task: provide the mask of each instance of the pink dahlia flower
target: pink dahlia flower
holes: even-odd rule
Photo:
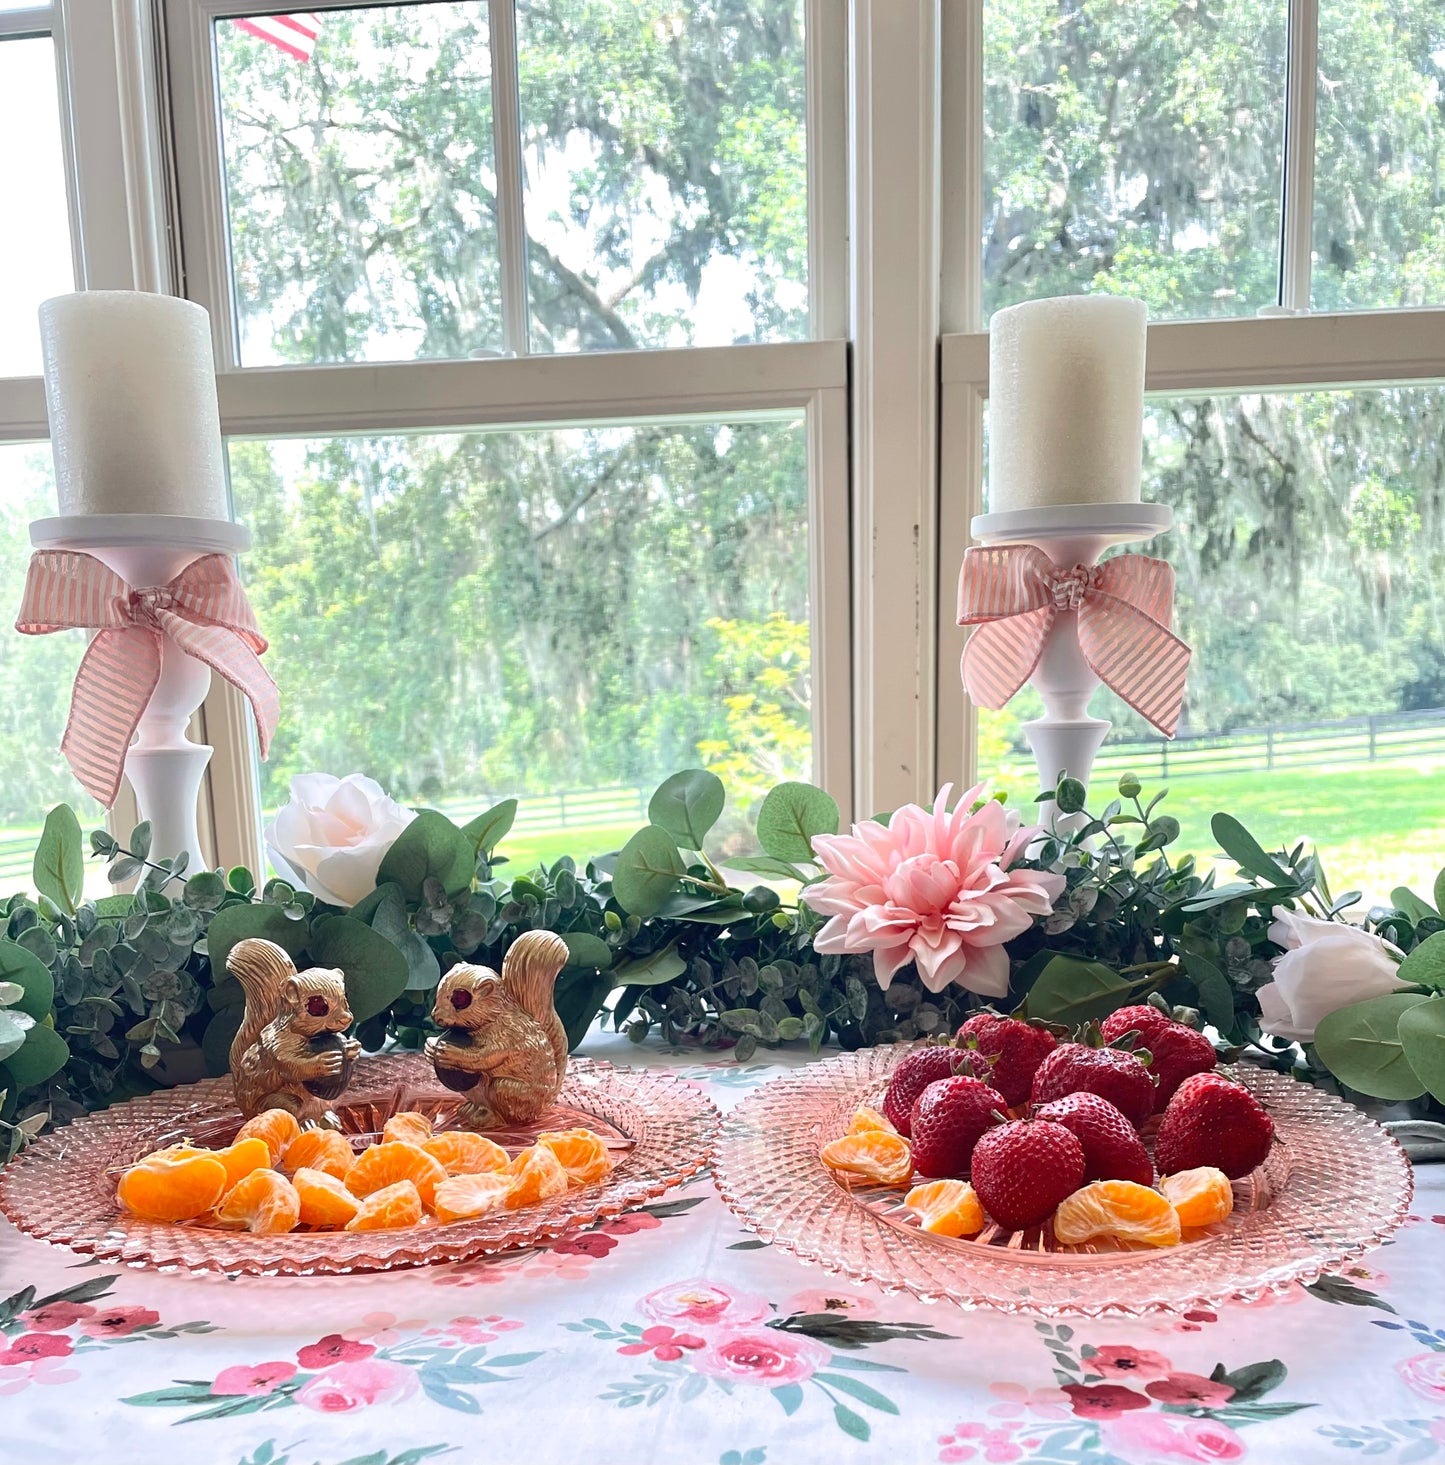
[[[961,796],[952,814],[945,809],[952,785],[942,788],[931,811],[907,804],[895,812],[888,826],[870,820],[854,825],[852,835],[813,837],[814,856],[831,877],[804,891],[803,899],[818,912],[832,917],[814,940],[814,949],[826,953],[873,952],[876,978],[885,990],[897,970],[913,959],[925,988],[938,994],[952,981],[983,996],[1004,997],[1009,985],[1009,960],[1003,944],[1028,929],[1036,916],[1048,915],[1066,883],[1061,875],[1014,867],[1039,829],[1020,826],[1020,816],[990,798],[974,813],[970,809],[983,792],[982,784]]]

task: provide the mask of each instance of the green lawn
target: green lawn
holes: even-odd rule
[[[526,870],[540,863],[551,864],[564,855],[571,855],[581,869],[589,857],[617,850],[639,828],[642,821],[634,820],[630,823],[590,826],[573,826],[551,831],[529,831],[519,834],[509,834],[502,843],[499,852],[507,857],[510,865],[502,867],[505,872]]]
[[[1343,764],[1318,769],[1220,775],[1182,779],[1172,785],[1158,812],[1171,813],[1183,827],[1176,853],[1191,852],[1202,858],[1219,854],[1208,827],[1213,814],[1221,809],[1237,817],[1267,849],[1289,848],[1302,839],[1318,848],[1334,893],[1360,888],[1369,899],[1384,899],[1393,887],[1406,884],[1428,898],[1436,874],[1445,864],[1445,760],[1427,760],[1417,764]],[[1013,799],[1029,799],[1038,789],[1016,776],[999,780]],[[1103,784],[1090,805],[1101,808],[1109,799]],[[1146,799],[1158,790],[1146,784]]]

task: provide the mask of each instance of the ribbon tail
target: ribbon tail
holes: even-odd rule
[[[243,633],[226,626],[196,623],[170,612],[162,612],[160,619],[167,634],[183,651],[201,661],[241,691],[248,699],[255,715],[261,756],[266,756],[279,719],[279,695],[274,681],[263,666]]]
[[[133,628],[101,630],[93,639],[77,672],[66,729],[60,748],[81,786],[107,809],[115,806],[128,748],[159,679],[161,664],[161,637],[151,629]]]
[[[977,626],[964,649],[961,664],[962,677],[970,699],[977,705],[993,709],[1003,708],[1028,680],[1037,666],[1056,616],[1056,609],[1050,604]]]
[[[1192,654],[1188,645],[1153,618],[1131,604],[1102,594],[1086,599],[1078,618],[1080,648],[1086,661],[1097,676],[1164,736],[1173,738],[1182,708],[1188,667]]]

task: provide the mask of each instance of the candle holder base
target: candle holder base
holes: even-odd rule
[[[127,755],[125,768],[137,798],[141,818],[152,825],[151,858],[171,858],[185,851],[191,871],[208,867],[200,845],[197,810],[200,787],[213,750],[188,738],[187,729],[192,715],[204,700],[211,682],[211,670],[167,638],[162,643],[160,676]],[[31,543],[38,548],[73,550],[91,554],[136,589],[166,584],[203,554],[237,554],[250,547],[249,530],[230,521],[161,514],[120,514],[112,515],[62,515],[32,522]]]

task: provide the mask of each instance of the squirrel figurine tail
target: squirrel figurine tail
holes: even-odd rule
[[[564,940],[552,932],[534,931],[521,935],[506,953],[500,976],[490,968],[462,963],[452,968],[438,987],[432,1018],[441,1031],[427,1042],[425,1051],[443,1085],[468,1097],[459,1120],[472,1129],[530,1124],[553,1104],[565,1078],[568,1044],[565,1028],[555,1010],[553,996],[556,981],[569,956]]]
[[[329,1106],[345,1089],[361,1046],[344,1032],[353,1022],[340,969],[312,968],[300,973],[283,947],[257,937],[237,942],[226,959],[226,970],[237,979],[245,997],[244,1017],[229,1054],[237,1105],[246,1118],[273,1107],[287,1109],[305,1126],[340,1127]]]

